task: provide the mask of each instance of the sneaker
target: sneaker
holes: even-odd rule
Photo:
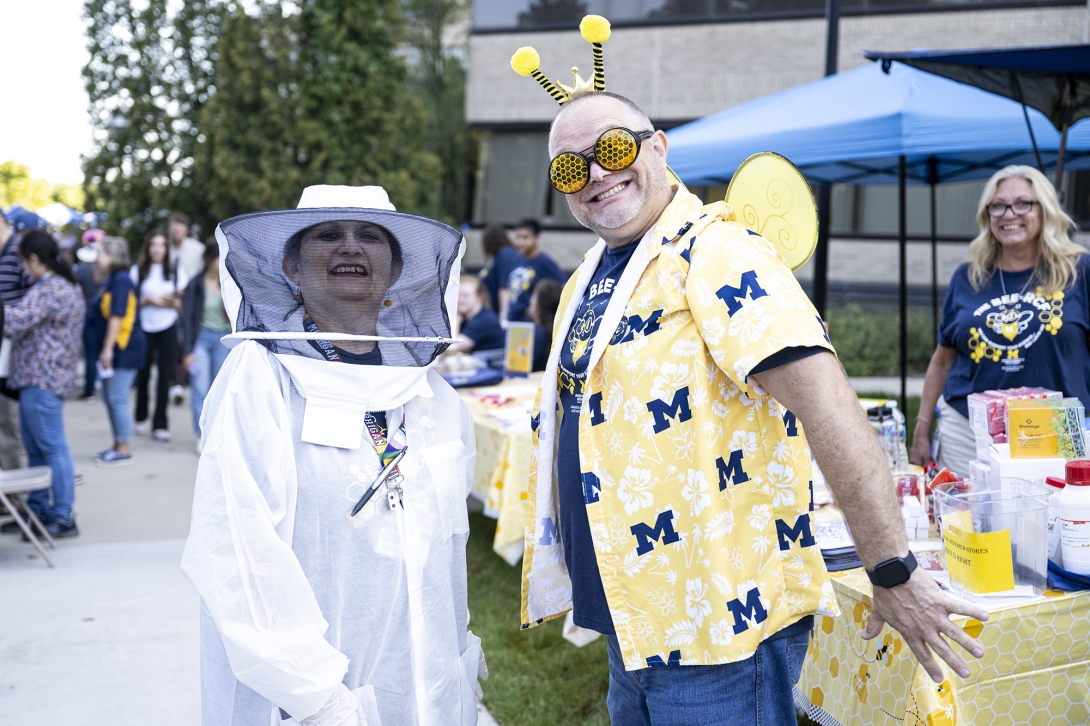
[[[0,528],[0,534],[17,534],[21,533],[21,529],[17,522],[13,521],[3,524]]]
[[[66,525],[59,522],[55,522],[46,526],[46,529],[53,539],[60,539],[74,537],[80,535],[73,516],[72,522]],[[29,538],[24,533],[21,539],[25,542],[29,542]]]
[[[184,403],[185,388],[180,385],[173,385],[169,390],[170,397],[174,405],[179,406]]]
[[[116,450],[111,448],[96,456],[94,462],[96,466],[105,467],[122,466],[132,464],[132,454],[121,455]]]
[[[165,442],[169,442],[171,439],[171,435],[168,429],[155,429],[153,432],[153,437],[156,441]]]
[[[134,423],[133,430],[135,434],[143,436],[147,436],[151,431],[150,423],[147,421],[143,421]]]

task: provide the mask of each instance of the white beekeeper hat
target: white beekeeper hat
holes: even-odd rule
[[[461,232],[446,224],[425,217],[397,212],[383,187],[369,186],[358,187],[319,185],[305,188],[297,209],[246,214],[221,222],[215,233],[221,249],[221,280],[223,299],[234,331],[223,340],[230,348],[245,339],[258,339],[276,354],[292,353],[310,358],[323,359],[310,340],[378,340],[384,366],[428,366],[451,342],[451,316],[456,309],[459,264],[465,245]],[[300,290],[282,271],[287,240],[313,225],[336,220],[364,221],[384,228],[401,257],[401,274],[387,292],[387,303],[379,310],[376,336],[349,335],[344,331],[305,332]]]

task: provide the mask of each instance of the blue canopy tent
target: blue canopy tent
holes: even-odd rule
[[[901,399],[904,406],[907,359],[906,183],[926,183],[932,186],[932,289],[937,291],[934,185],[941,182],[985,178],[1006,165],[1036,163],[1026,122],[1027,114],[1045,168],[1055,167],[1060,135],[1047,118],[1035,110],[1025,111],[1020,103],[896,63],[886,73],[877,62],[751,101],[668,131],[670,166],[689,185],[726,184],[741,161],[757,151],[776,151],[795,163],[812,184],[845,183],[899,183],[899,278]],[[1090,121],[1070,128],[1067,153],[1068,169],[1090,168]],[[823,219],[815,264],[815,299],[823,309],[828,232],[828,219]]]
[[[883,70],[888,71],[894,60],[928,72],[1010,98],[1044,113],[1060,133],[1059,160],[1056,166],[1056,186],[1060,187],[1064,163],[1064,152],[1067,132],[1074,123],[1083,118],[1090,117],[1090,44],[945,51],[920,50],[907,52],[864,52],[866,58],[882,61]]]

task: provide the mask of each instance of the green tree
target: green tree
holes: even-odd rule
[[[406,44],[412,51],[410,63],[410,81],[415,95],[424,105],[427,119],[425,137],[426,148],[438,158],[441,165],[440,185],[432,214],[455,225],[465,219],[464,196],[466,167],[465,104],[465,72],[464,58],[469,5],[463,0],[404,0],[408,22]]]
[[[291,13],[274,4],[263,5],[249,14],[237,4],[228,5],[217,50],[214,94],[202,111],[203,145],[201,158],[209,167],[211,209],[220,218],[242,212],[295,205],[304,186],[317,183],[385,186],[398,210],[428,213],[434,208],[440,180],[440,163],[424,146],[425,112],[408,87],[405,62],[397,52],[404,35],[404,14],[398,0],[308,0]]]
[[[169,0],[146,0],[138,10],[133,0],[86,0],[84,11],[88,24],[89,61],[83,73],[89,98],[96,148],[84,161],[85,188],[89,209],[108,212],[107,229],[137,241],[146,231],[161,224],[172,210],[184,210],[199,220],[206,217],[203,202],[206,197],[196,180],[192,153],[200,135],[195,121],[208,95],[212,68],[209,50],[214,44],[216,6],[204,0],[189,0],[173,18],[168,13]]]

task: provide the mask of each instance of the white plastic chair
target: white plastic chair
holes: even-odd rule
[[[55,549],[55,542],[43,524],[26,504],[25,495],[30,492],[50,487],[52,482],[52,469],[46,465],[20,469],[0,471],[0,501],[9,512],[9,516],[0,516],[0,524],[11,521],[15,521],[24,534],[35,547],[50,567],[55,567],[34,532],[34,528],[42,535],[49,546]],[[25,515],[20,517],[20,511]]]

